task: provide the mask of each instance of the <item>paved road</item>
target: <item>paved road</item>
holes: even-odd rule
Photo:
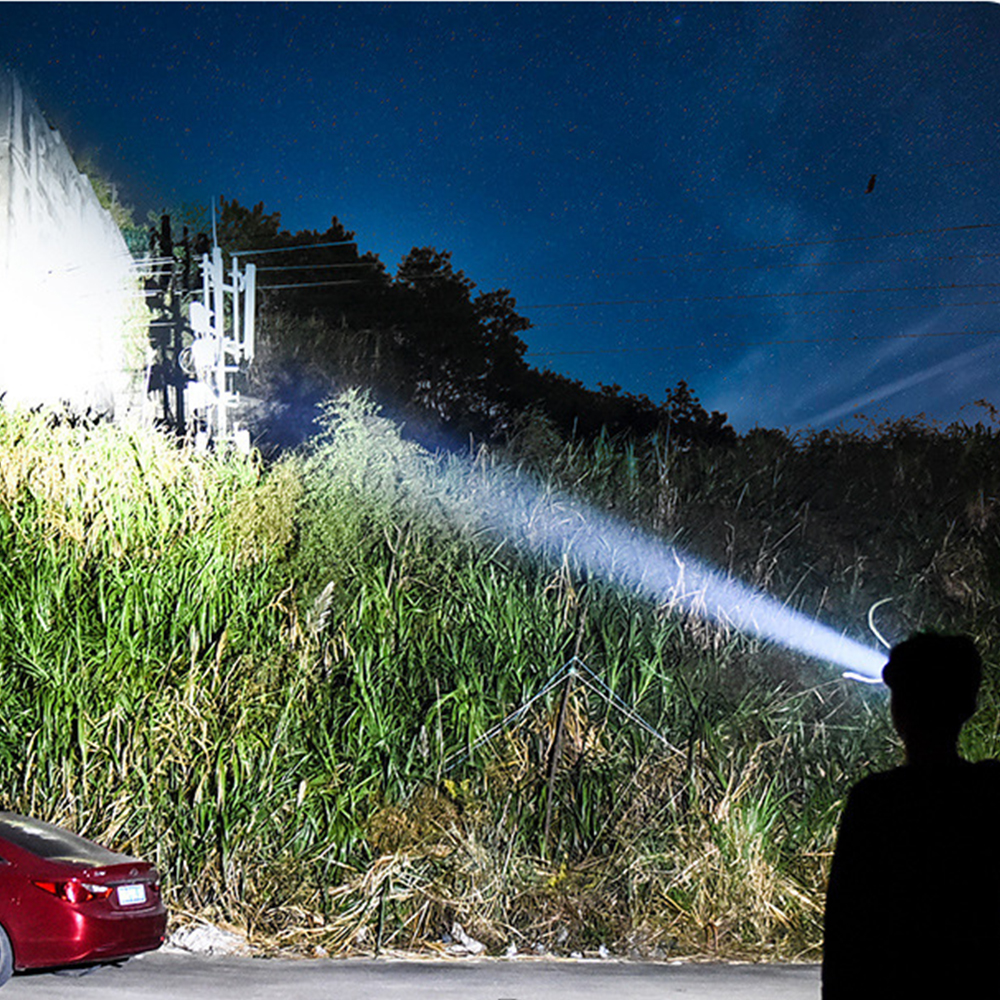
[[[292,1000],[676,1000],[819,1000],[819,971],[817,966],[676,965],[606,961],[512,960],[403,961],[387,960],[275,960],[201,957],[159,953],[134,959],[122,968],[105,968],[79,979],[43,974],[14,977],[2,990],[2,1000],[147,1000],[151,998],[223,1000],[258,1000],[283,997]]]

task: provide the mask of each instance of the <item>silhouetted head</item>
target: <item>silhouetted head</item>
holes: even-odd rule
[[[980,657],[972,641],[964,636],[949,636],[923,632],[895,646],[883,671],[883,680],[890,689],[893,720],[912,757],[915,749],[955,743],[962,727],[975,711],[982,670]]]

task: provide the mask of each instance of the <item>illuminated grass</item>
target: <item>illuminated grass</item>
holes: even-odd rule
[[[517,535],[531,536],[539,502],[558,510],[564,490],[590,499],[687,546],[808,613],[857,624],[875,599],[895,595],[889,626],[945,625],[974,632],[992,664],[997,545],[995,439],[984,432],[817,441],[799,447],[761,434],[728,453],[674,452],[662,441],[573,443],[530,458],[552,488],[504,538],[491,529],[482,500],[506,456],[480,453],[474,466],[418,450],[356,394],[333,402],[309,452],[265,470],[251,461],[194,456],[154,433],[120,428],[52,426],[40,415],[0,413],[0,766],[8,808],[26,811],[154,859],[164,869],[172,907],[246,925],[260,945],[372,950],[433,942],[456,919],[488,945],[669,954],[816,957],[825,873],[840,805],[849,783],[894,755],[879,693],[842,682],[835,672],[615,590],[556,552],[525,556]],[[473,749],[482,735],[535,695],[575,655],[670,744],[665,745],[581,682],[556,685],[494,738]],[[995,675],[988,672],[988,696],[967,739],[973,756],[995,752],[997,742]],[[871,470],[867,494],[852,484]]]

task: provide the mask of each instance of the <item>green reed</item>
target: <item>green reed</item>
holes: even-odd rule
[[[199,913],[246,927],[259,945],[359,949],[422,946],[457,919],[495,949],[544,943],[553,948],[785,957],[817,955],[824,881],[840,807],[850,782],[896,755],[881,694],[841,680],[827,668],[623,593],[557,551],[528,548],[539,506],[570,517],[564,497],[578,496],[683,544],[799,608],[861,634],[870,604],[891,595],[880,621],[897,631],[930,624],[970,630],[993,664],[997,625],[991,619],[997,572],[996,441],[991,432],[889,427],[870,437],[843,435],[796,442],[760,431],[726,452],[677,451],[664,439],[560,443],[541,431],[521,453],[478,452],[474,461],[428,453],[409,442],[359,393],[332,400],[310,448],[269,468],[244,458],[193,455],[159,434],[135,428],[55,424],[38,414],[0,412],[0,768],[8,808],[31,812],[158,861],[176,914]],[[522,503],[519,523],[501,534],[485,515],[484,491],[499,489],[502,469],[518,462],[548,489]],[[665,742],[581,680],[564,678],[490,741],[479,738],[538,692],[575,655]],[[997,746],[996,678],[990,666],[984,701],[965,742],[976,757]]]

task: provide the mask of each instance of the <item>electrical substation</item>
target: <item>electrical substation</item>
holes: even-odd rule
[[[149,340],[153,353],[146,371],[147,397],[155,412],[154,419],[200,449],[233,447],[246,454],[250,448],[249,430],[240,422],[241,387],[254,356],[256,317],[256,265],[242,262],[238,253],[233,255],[227,272],[221,248],[201,233],[192,240],[186,228],[175,245],[169,215],[162,216],[159,228],[151,232],[150,251],[143,264],[146,304],[150,311]]]

